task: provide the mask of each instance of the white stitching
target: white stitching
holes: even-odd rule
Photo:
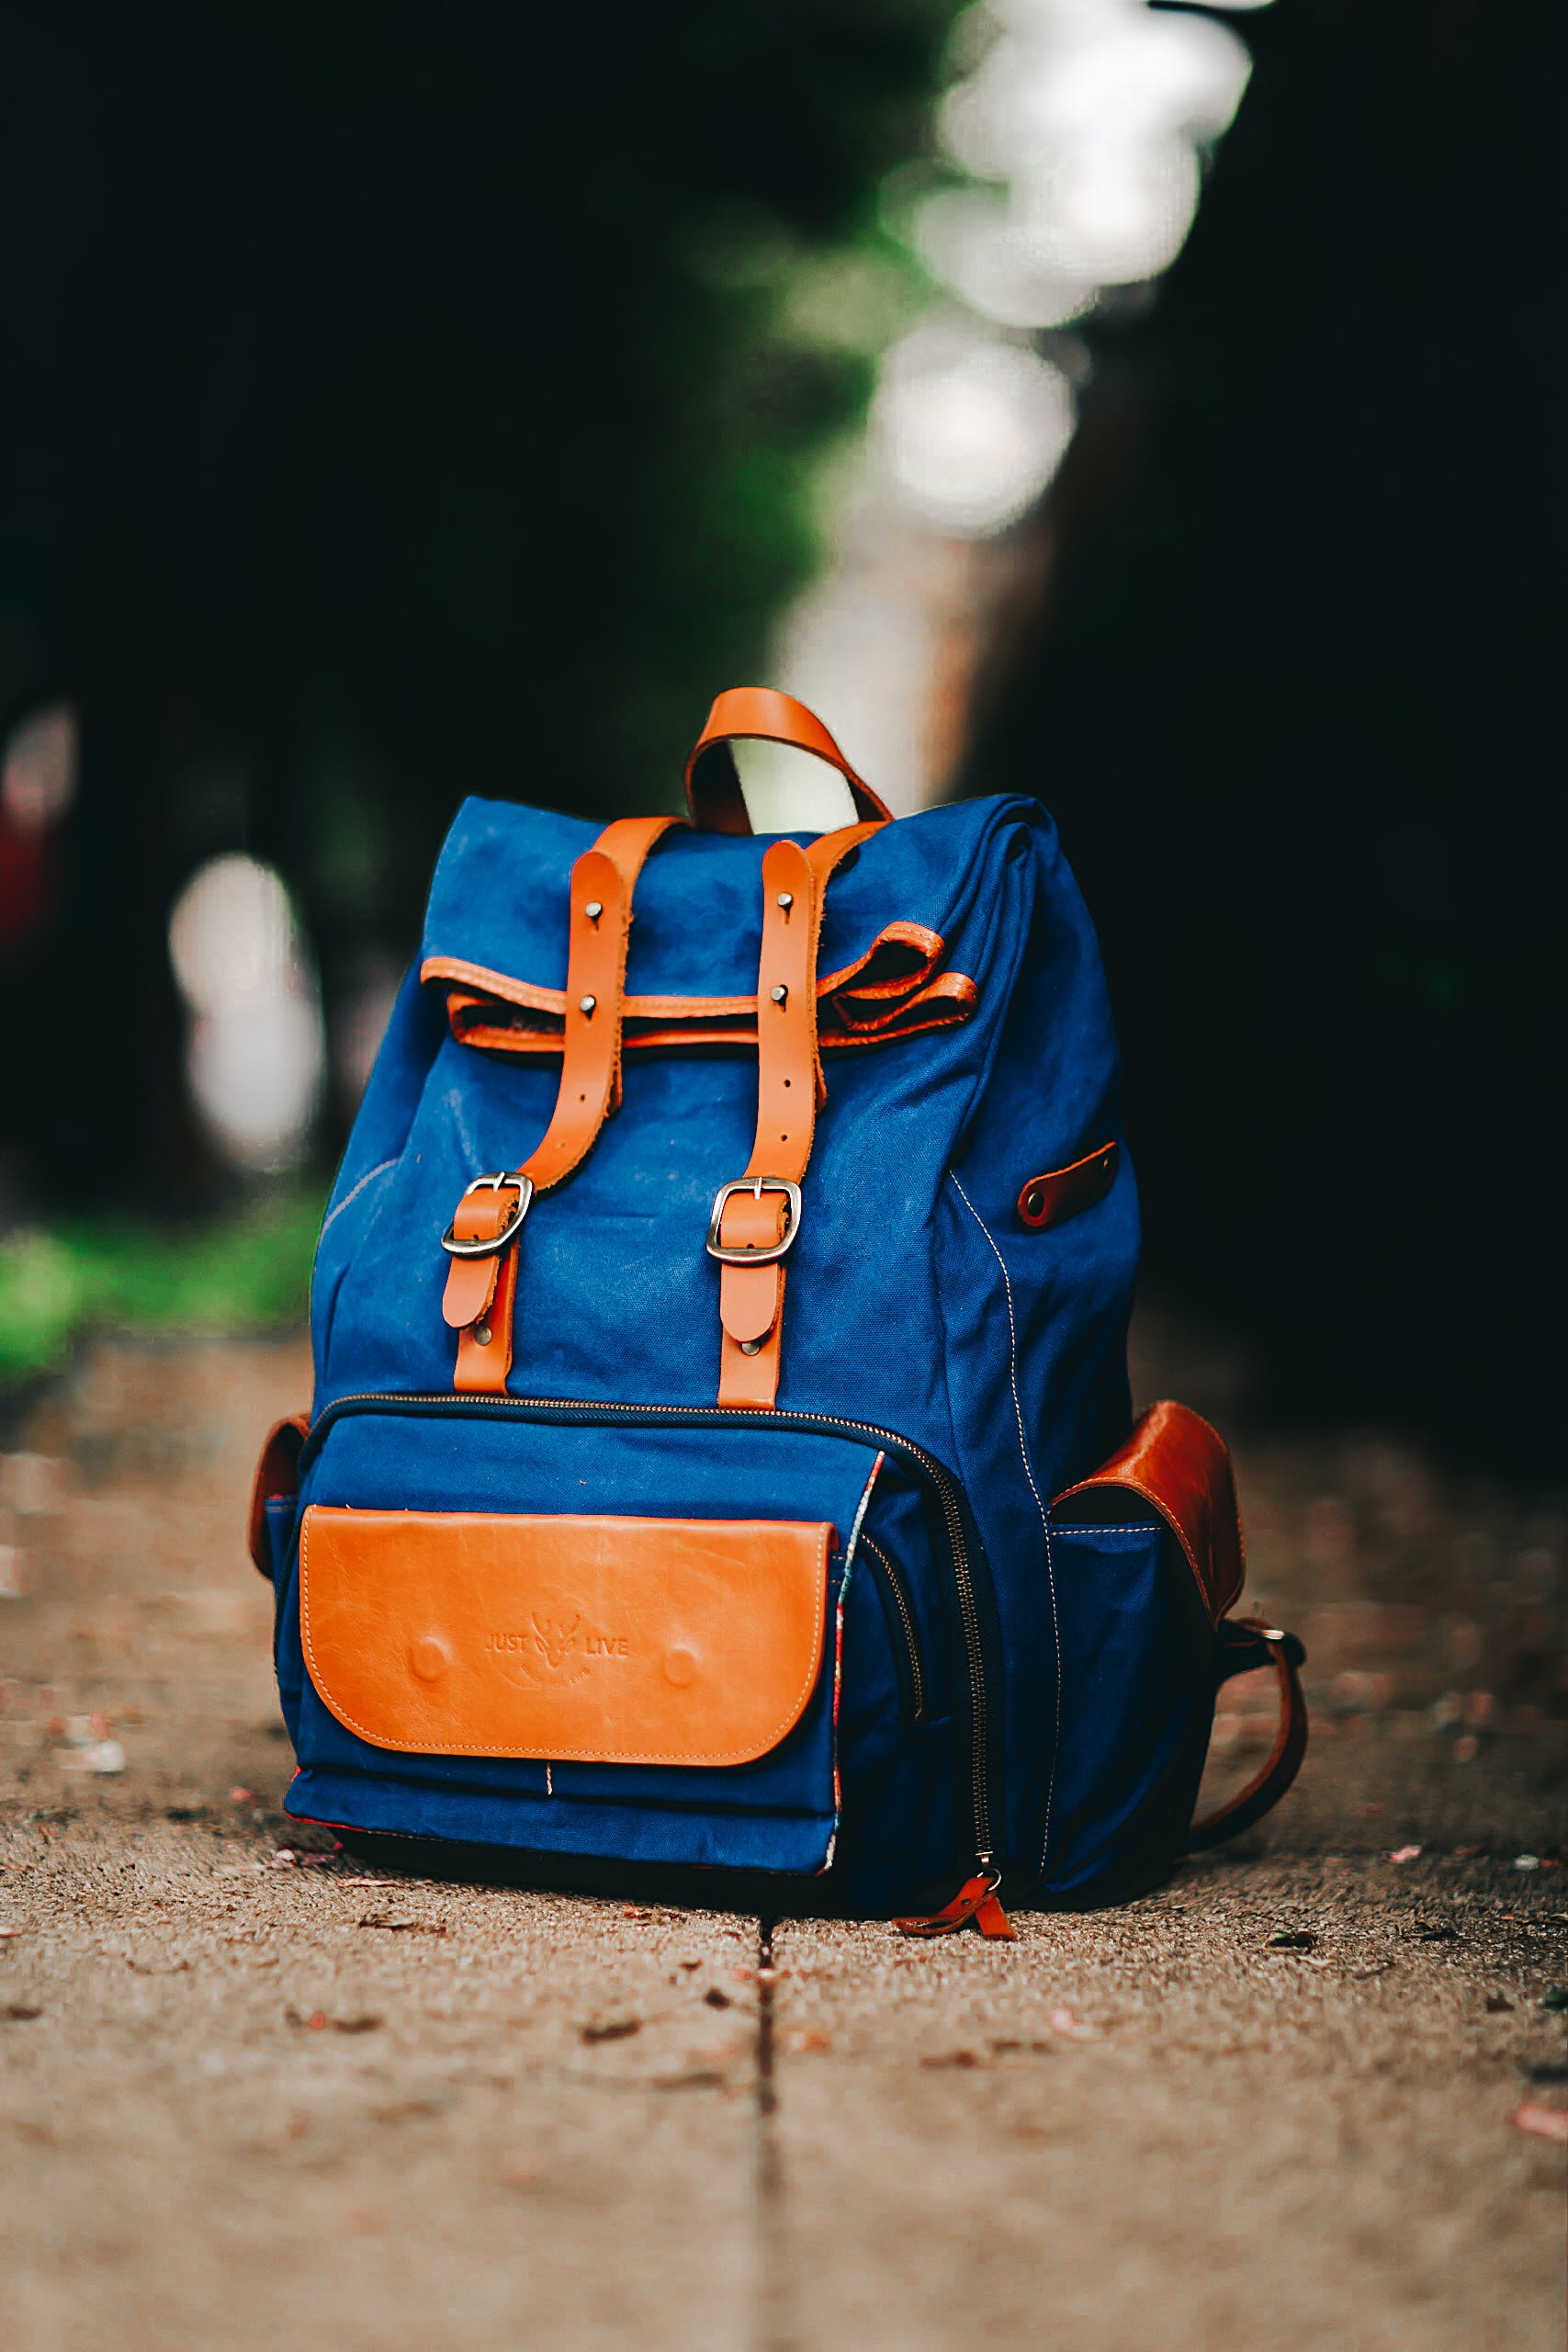
[[[1168,1532],[1168,1528],[1163,1525],[1156,1526],[1148,1524],[1104,1525],[1095,1522],[1060,1524],[1056,1531],[1058,1536],[1156,1534]]]
[[[1049,1843],[1055,1772],[1060,1743],[1063,1686],[1061,1643],[1049,1516],[1039,1491],[1031,1463],[1017,1378],[1017,1339],[1010,1279],[1005,1261],[990,1232],[964,1189],[954,1169],[948,1171],[957,1192],[995,1256],[1002,1275],[1010,1333],[1010,1380],[1024,1470],[1043,1523],[1055,1659],[1056,1687],[1053,1746],[1046,1798],[1041,1866],[1043,1871]]]
[[[333,1221],[376,1177],[397,1165],[397,1158],[393,1157],[379,1164],[367,1172],[335,1206],[329,1211],[320,1229],[322,1237]]]

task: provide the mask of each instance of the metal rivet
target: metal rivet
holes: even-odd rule
[[[771,989],[771,1000],[774,1004],[782,1006],[787,1002],[788,989],[784,984],[779,983]]]
[[[585,994],[579,1001],[579,1010],[583,1015],[591,1017],[596,1009],[596,998],[592,994]]]
[[[592,923],[597,923],[603,916],[604,910],[603,903],[597,900],[587,902],[584,908],[585,916]]]
[[[484,1346],[491,1344],[492,1337],[491,1329],[488,1322],[480,1321],[473,1327],[473,1337],[477,1344]]]
[[[1044,1197],[1041,1188],[1031,1188],[1026,1195],[1025,1204],[1027,1213],[1032,1216],[1039,1216],[1043,1212],[1044,1205]]]
[[[761,1343],[761,1340],[750,1340],[739,1343],[741,1352],[748,1357],[753,1357],[760,1352]]]
[[[780,910],[787,913],[794,904],[793,894],[787,891],[781,891],[777,896],[775,903]]]

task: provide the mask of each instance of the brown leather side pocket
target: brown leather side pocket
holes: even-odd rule
[[[1145,1409],[1124,1444],[1093,1474],[1058,1495],[1051,1506],[1053,1521],[1092,1526],[1097,1509],[1119,1515],[1121,1497],[1131,1496],[1157,1510],[1176,1538],[1191,1568],[1211,1623],[1216,1624],[1239,1598],[1245,1580],[1244,1544],[1229,1449],[1213,1427],[1190,1408],[1166,1399]]]
[[[728,1766],[752,1762],[778,1745],[799,1720],[821,1671],[831,1526],[807,1523],[369,1510],[313,1505],[305,1511],[300,1538],[300,1623],[305,1659],[317,1692],[337,1720],[376,1746],[404,1752],[659,1765]]]

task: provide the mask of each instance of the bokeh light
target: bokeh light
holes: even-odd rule
[[[953,532],[985,534],[1005,527],[1027,509],[1050,480],[1071,435],[1074,414],[1071,390],[1060,369],[1022,345],[992,340],[963,319],[938,320],[919,325],[891,352],[884,365],[874,416],[874,446],[908,504],[932,524]]]
[[[318,990],[286,888],[275,870],[243,854],[213,859],[195,875],[175,904],[169,925],[169,952],[175,978],[191,1015],[186,1068],[193,1098],[218,1147],[231,1162],[242,1169],[277,1170],[301,1158],[321,1097],[324,1065],[324,1039]]]

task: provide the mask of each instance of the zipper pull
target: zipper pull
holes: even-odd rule
[[[946,1905],[935,1913],[897,1917],[892,1924],[902,1934],[921,1939],[954,1934],[972,1922],[987,1939],[1016,1939],[1016,1932],[998,1894],[1001,1876],[988,1855],[977,1857],[978,1868]]]

